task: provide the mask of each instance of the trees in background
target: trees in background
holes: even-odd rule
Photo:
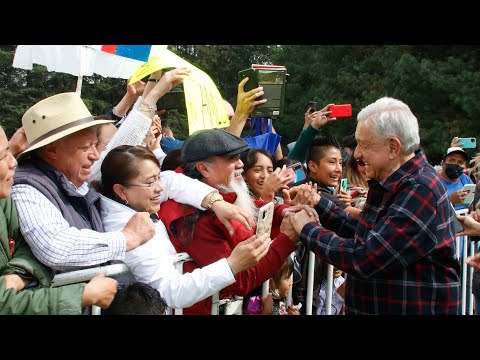
[[[302,129],[306,107],[309,100],[317,101],[319,106],[333,102],[338,104],[350,102],[353,106],[353,118],[338,119],[326,129],[338,137],[353,133],[356,125],[355,116],[365,106],[383,96],[391,96],[406,102],[420,121],[422,145],[432,163],[438,163],[453,137],[480,137],[480,122],[477,115],[480,111],[480,48],[473,46],[365,45],[174,45],[169,48],[188,61],[209,74],[218,87],[222,96],[235,106],[238,81],[238,71],[250,67],[251,63],[285,65],[290,76],[287,86],[284,117],[273,122],[277,132],[283,136],[283,143],[294,141]],[[0,120],[9,136],[18,127],[23,113],[34,103],[48,96],[65,91],[75,91],[77,77],[66,74],[48,72],[44,67],[35,65],[32,72],[11,67],[15,46],[0,46]],[[82,97],[93,114],[103,114],[123,96],[127,80],[105,78],[95,75],[83,78]],[[185,138],[188,133],[185,111],[170,111],[169,121],[177,138]]]

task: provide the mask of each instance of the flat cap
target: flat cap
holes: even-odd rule
[[[249,148],[247,142],[236,136],[223,130],[217,129],[207,129],[203,130],[200,130],[189,136],[182,147],[181,158],[182,163],[201,161],[213,156],[227,156],[236,155],[241,153]]]

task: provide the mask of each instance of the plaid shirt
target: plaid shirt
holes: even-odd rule
[[[345,299],[347,314],[460,314],[460,265],[455,256],[455,241],[453,223],[454,213],[443,184],[421,150],[412,158],[386,179],[379,182],[371,180],[366,204],[359,220],[338,209],[332,202],[322,197],[316,209],[324,226],[313,223],[306,224],[301,233],[301,240],[311,251],[348,274]]]

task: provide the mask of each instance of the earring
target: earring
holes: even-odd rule
[[[127,198],[125,197],[124,201],[127,206],[129,204]]]

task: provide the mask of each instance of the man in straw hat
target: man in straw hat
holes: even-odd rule
[[[16,201],[19,215],[21,232],[32,249],[33,254],[44,264],[56,270],[63,271],[81,267],[98,265],[111,260],[122,260],[126,252],[133,249],[149,240],[154,235],[154,227],[147,211],[136,213],[121,232],[105,232],[96,205],[99,195],[88,183],[93,163],[100,158],[96,148],[97,138],[95,126],[112,121],[93,117],[77,93],[63,93],[44,99],[33,106],[23,115],[22,124],[30,146],[18,156],[19,166],[14,178],[12,197]],[[142,106],[148,113],[151,106],[147,103]]]
[[[95,304],[103,308],[108,307],[112,301],[117,290],[117,281],[106,277],[102,274],[98,274],[87,284],[74,284],[50,289],[52,271],[40,263],[32,254],[20,233],[17,213],[15,205],[10,195],[12,181],[17,164],[15,158],[10,154],[8,142],[2,127],[0,127],[0,305],[0,315],[80,315],[83,307]]]

